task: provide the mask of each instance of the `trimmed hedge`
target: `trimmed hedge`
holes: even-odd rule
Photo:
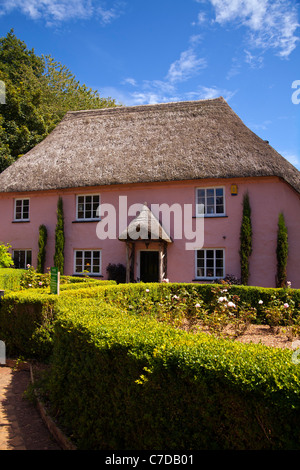
[[[55,317],[55,306],[58,300],[58,296],[47,294],[48,289],[29,289],[25,291],[6,293],[1,300],[0,311],[0,339],[6,343],[7,357],[14,357],[21,356],[27,359],[32,358],[36,358],[40,360],[47,360],[52,352],[53,330],[53,321]]]
[[[224,288],[218,284],[165,283],[138,283],[136,284],[126,284],[102,286],[92,286],[88,289],[78,287],[72,294],[68,292],[68,296],[71,295],[77,298],[87,298],[91,297],[101,299],[123,308],[139,313],[144,310],[145,302],[149,313],[155,313],[159,307],[159,301],[163,298],[171,298],[175,296],[184,299],[185,305],[181,304],[187,314],[195,314],[194,306],[199,302],[203,304],[203,308],[210,312],[214,307],[214,301],[216,297],[214,290]],[[258,302],[263,301],[263,306],[265,307],[272,304],[274,297],[283,304],[287,302],[295,304],[292,309],[293,317],[297,319],[300,312],[300,289],[282,288],[277,289],[235,285],[223,287],[230,290],[230,295],[236,295],[240,298],[242,302],[257,309],[257,323],[265,323],[265,319],[263,307]]]
[[[61,424],[73,438],[79,449],[147,450],[258,449],[300,449],[300,368],[291,361],[292,351],[265,347],[260,345],[238,343],[203,334],[193,335],[158,322],[151,318],[128,314],[104,303],[89,298],[77,302],[67,301],[65,307],[60,309],[55,326],[55,338],[51,372],[47,384],[47,393]]]
[[[10,357],[22,356],[28,359],[33,358],[43,360],[48,360],[52,351],[54,322],[55,318],[56,306],[60,299],[60,296],[54,295],[50,295],[48,286],[44,288],[29,288],[16,292],[6,292],[0,303],[0,340],[5,341],[7,354]],[[116,285],[115,281],[91,281],[87,279],[86,281],[72,282],[60,285],[60,289],[69,297],[69,292],[84,288],[86,294],[93,285],[100,286]]]
[[[3,290],[16,291],[20,289],[20,282],[22,274],[25,272],[24,270],[11,268],[1,268],[0,271],[0,289]]]

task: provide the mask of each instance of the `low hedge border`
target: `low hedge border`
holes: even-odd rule
[[[55,326],[55,338],[51,372],[46,388],[55,412],[59,412],[60,421],[73,437],[78,449],[151,450],[162,449],[190,450],[214,449],[300,449],[300,368],[291,361],[292,351],[270,348],[262,345],[244,344],[218,339],[204,334],[192,335],[160,323],[149,317],[141,317],[128,314],[103,302],[91,299],[69,300],[64,308],[59,307],[59,312]]]
[[[186,304],[186,311],[190,310],[192,314],[196,313],[194,307],[198,302],[202,302],[202,306],[210,313],[214,306],[214,300],[216,300],[216,290],[220,292],[225,289],[230,292],[230,296],[238,296],[242,302],[257,309],[256,322],[260,324],[266,322],[264,310],[265,306],[271,306],[274,299],[283,304],[287,302],[290,304],[290,310],[295,321],[298,320],[300,309],[300,289],[282,288],[279,289],[232,285],[233,286],[221,286],[217,284],[161,283],[138,283],[134,284],[102,285],[102,287],[97,286],[87,289],[81,288],[79,284],[75,292],[67,294],[82,298],[92,297],[104,300],[120,307],[128,309],[134,312],[139,313],[143,307],[145,302],[150,300],[153,304],[153,310],[155,310],[155,304],[158,304],[161,298],[172,297],[176,296],[183,299]]]
[[[52,346],[53,320],[55,316],[55,307],[58,302],[64,302],[68,299],[75,301],[85,298],[92,298],[104,301],[134,314],[145,314],[156,317],[161,314],[159,302],[163,298],[171,299],[175,296],[183,298],[185,303],[178,304],[177,310],[174,311],[174,318],[182,312],[187,316],[197,315],[195,306],[199,301],[208,311],[212,308],[213,290],[217,287],[211,284],[206,285],[184,284],[120,284],[116,285],[115,281],[88,280],[83,281],[66,283],[60,286],[61,292],[60,296],[50,296],[48,287],[43,288],[27,289],[17,292],[6,292],[0,304],[0,339],[6,342],[8,353],[13,357],[20,355],[28,358],[41,356],[44,360],[51,352]],[[248,303],[253,302],[254,305],[259,306],[258,301],[263,299],[264,305],[270,303],[275,293],[282,303],[291,297],[295,305],[294,318],[299,321],[299,290],[287,289],[271,289],[237,286],[230,286],[231,293],[239,296]],[[258,308],[257,323],[266,323],[263,312]]]

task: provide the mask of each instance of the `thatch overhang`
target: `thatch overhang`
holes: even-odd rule
[[[300,172],[268,144],[251,131],[234,112],[223,98],[209,100],[126,107],[119,107],[88,111],[68,112],[59,125],[39,144],[0,174],[0,192],[23,192],[109,185],[219,178],[274,176],[281,178],[300,193]]]
[[[157,241],[161,242],[172,243],[172,239],[167,233],[149,208],[146,202],[141,208],[140,213],[131,221],[126,229],[119,235],[119,240],[129,242],[139,241],[150,242]]]

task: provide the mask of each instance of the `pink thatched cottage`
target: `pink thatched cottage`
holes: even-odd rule
[[[222,97],[211,100],[69,112],[49,136],[0,175],[0,209],[1,213],[0,242],[11,244],[16,267],[37,264],[39,227],[42,223],[47,227],[46,267],[53,266],[58,197],[63,200],[65,245],[64,252],[64,274],[79,275],[85,271],[94,277],[107,278],[107,265],[120,263],[126,266],[127,281],[161,281],[166,278],[173,282],[207,282],[230,275],[240,278],[240,233],[244,195],[248,193],[251,209],[252,235],[252,253],[249,259],[250,272],[249,285],[275,287],[277,265],[276,254],[278,215],[283,212],[288,233],[289,251],[287,266],[287,278],[295,288],[300,288],[300,176],[297,170],[268,144],[247,128]]]

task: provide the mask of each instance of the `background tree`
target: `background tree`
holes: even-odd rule
[[[278,219],[277,243],[276,253],[277,257],[277,287],[285,287],[286,285],[287,275],[286,271],[288,255],[288,233],[283,213],[280,213]]]
[[[6,93],[6,104],[0,104],[0,172],[46,137],[61,120],[68,110],[92,109],[115,106],[115,101],[110,98],[103,98],[96,92],[79,83],[71,72],[63,65],[56,61],[50,56],[37,56],[33,49],[29,50],[24,42],[17,38],[11,30],[6,36],[0,39],[0,79],[5,83]]]
[[[58,268],[58,269],[62,276],[64,270],[64,246],[65,242],[64,233],[64,221],[63,206],[63,202],[61,197],[59,197],[57,207],[57,223],[55,231],[55,247],[54,262],[54,266]]]
[[[39,237],[38,246],[39,248],[37,260],[37,272],[40,273],[44,273],[45,260],[46,256],[46,252],[47,234],[47,229],[45,225],[40,225],[39,230]]]
[[[7,268],[11,266],[13,266],[14,263],[11,255],[8,250],[12,247],[9,244],[5,245],[4,244],[0,244],[0,268]]]
[[[252,252],[252,234],[251,211],[250,202],[248,193],[245,193],[243,200],[243,211],[241,227],[240,232],[240,253],[241,276],[241,280],[242,284],[247,285],[249,277],[249,258]]]

